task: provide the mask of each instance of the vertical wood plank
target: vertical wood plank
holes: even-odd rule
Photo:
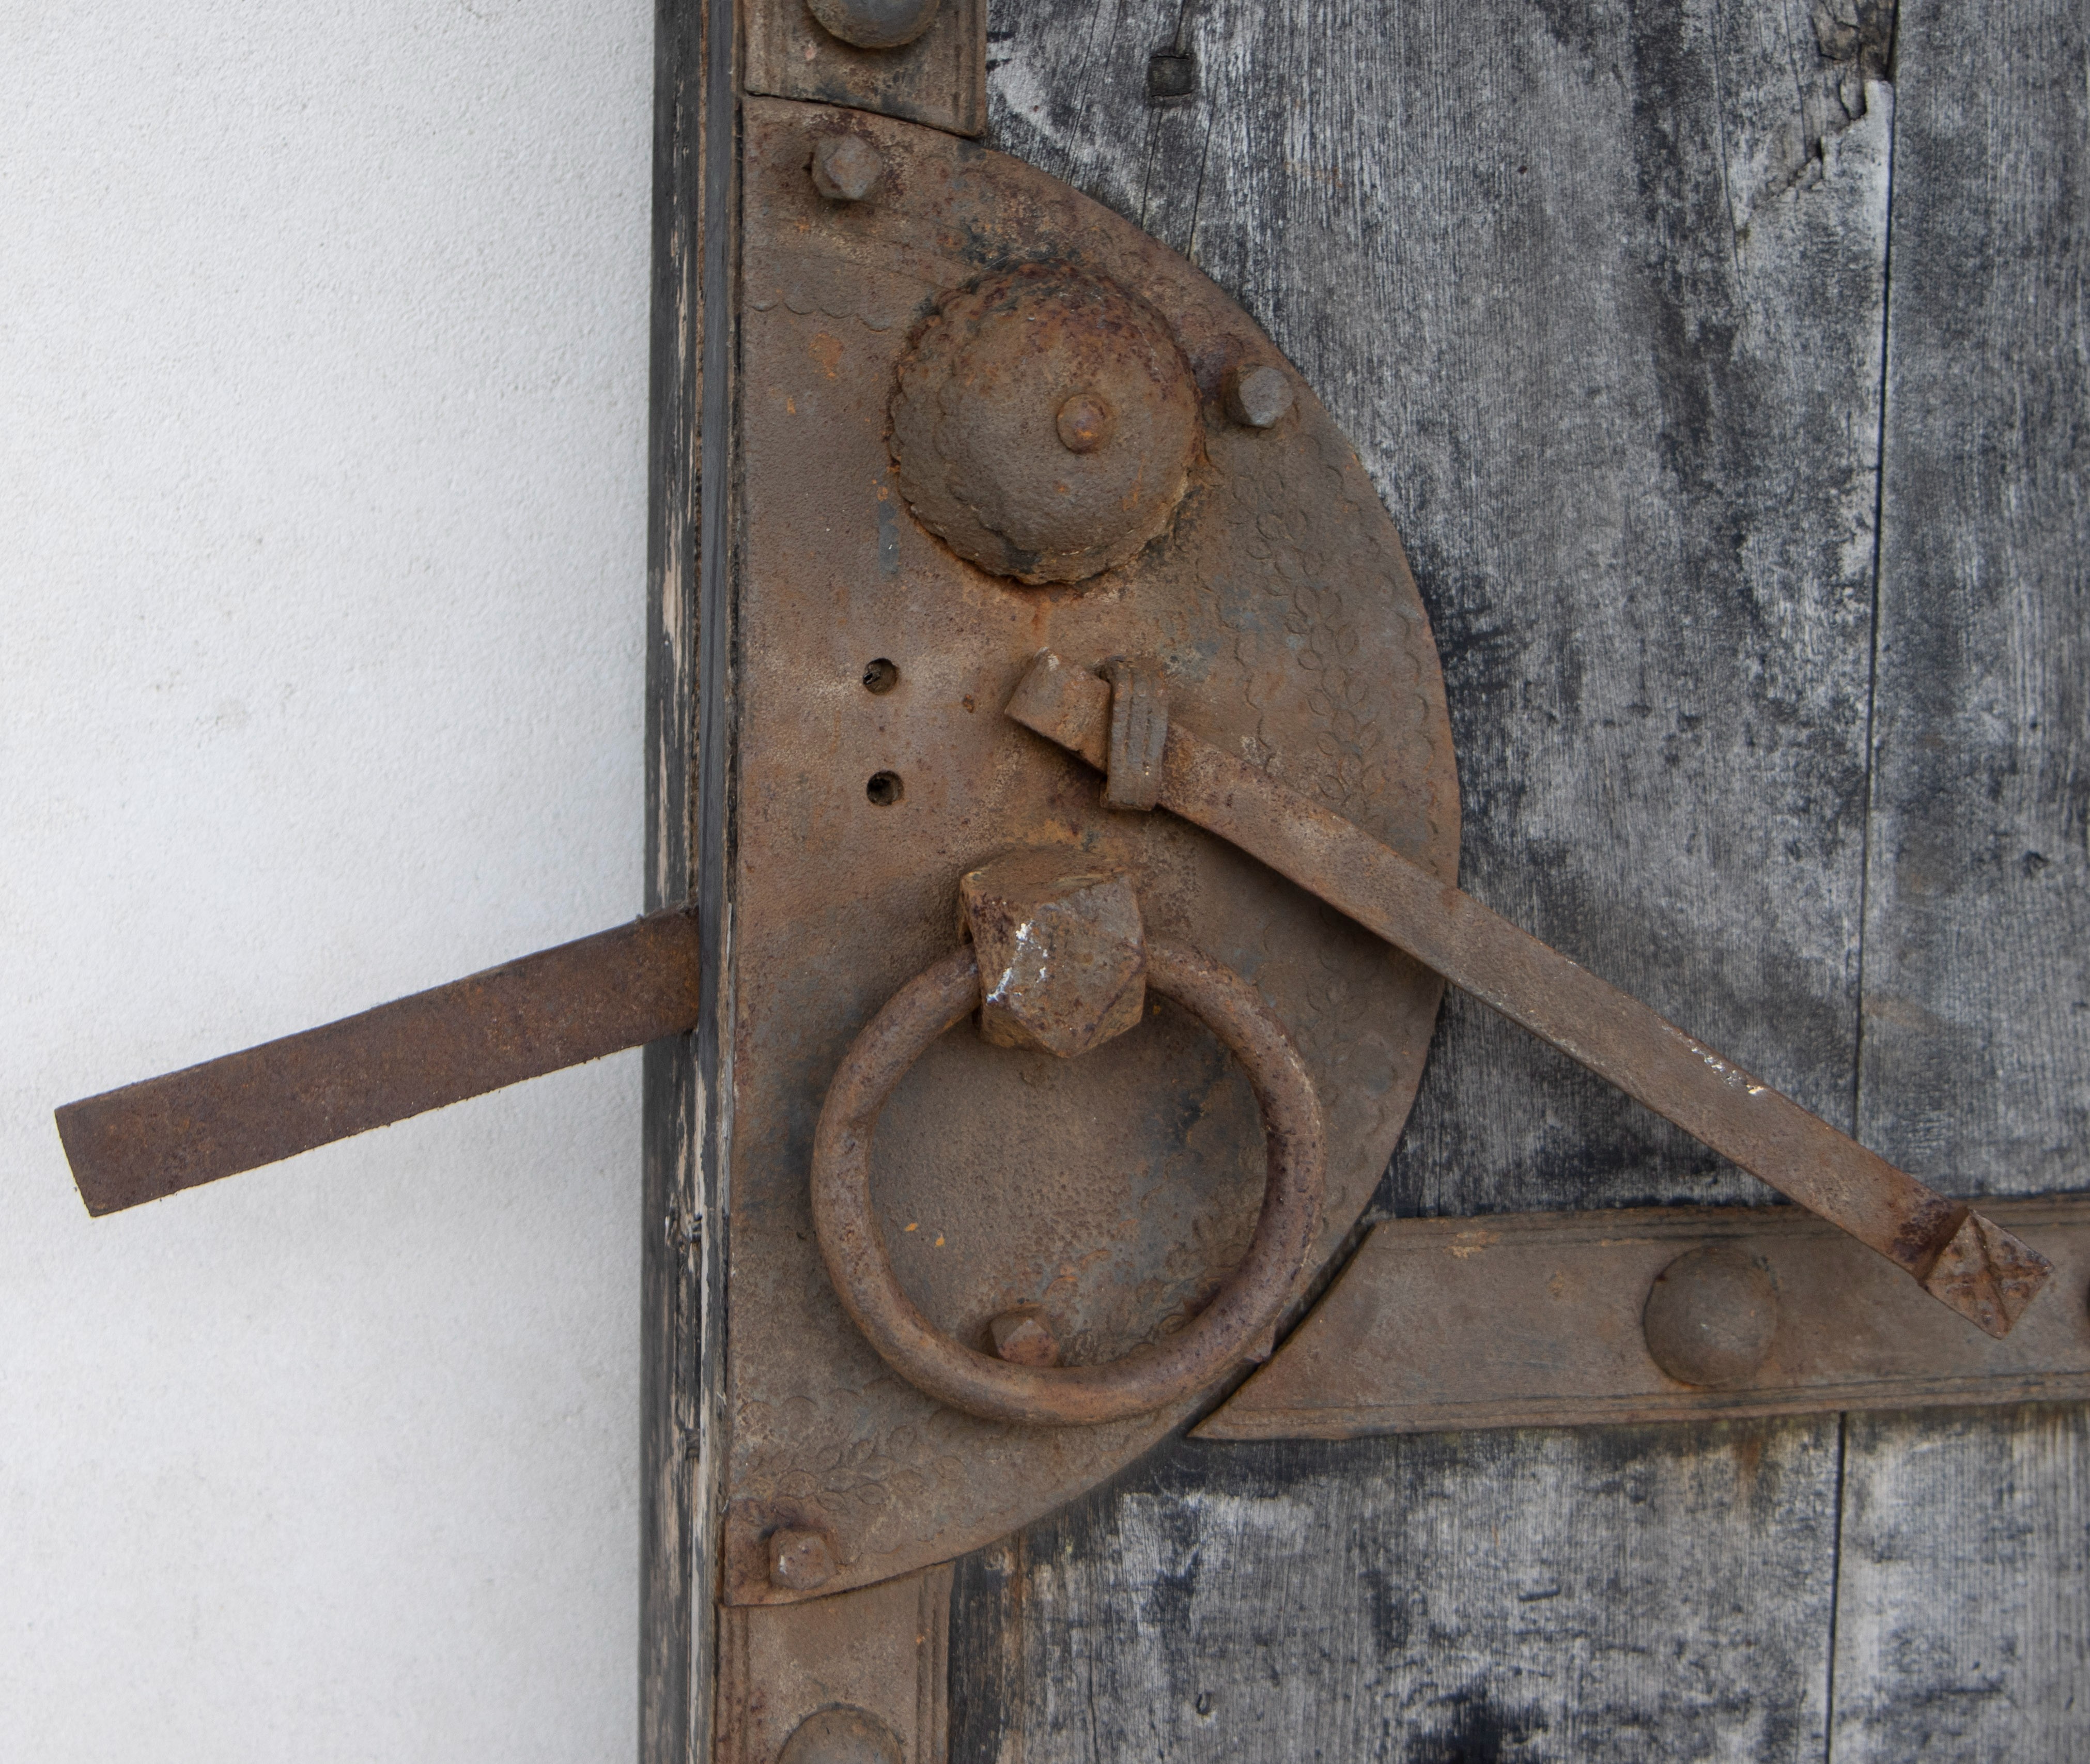
[[[702,316],[700,291],[702,6],[699,0],[656,0],[649,473],[646,901],[648,911],[687,900],[691,888],[698,649],[695,464],[700,426]],[[682,1036],[644,1050],[643,1123],[640,1758],[643,1764],[682,1764],[689,1756],[693,1695],[692,1396],[696,1388],[699,1290],[694,1244],[699,1215],[695,1135],[698,1117],[694,1039]]]
[[[1024,1764],[1225,1758],[1236,1764],[1512,1758],[1521,1760],[1816,1759],[1823,1748],[1838,1430],[1834,1417],[1712,1427],[1619,1429],[1596,1437],[1551,1431],[1191,1448],[1033,1529],[1022,1631],[1029,1719],[1023,1736]]]
[[[2090,1106],[2090,732],[2084,670],[2090,657],[2090,489],[2084,478],[2090,370],[2084,267],[2090,246],[2090,18],[2069,0],[2019,0],[1974,15],[1936,0],[1905,0],[1899,11],[1873,794],[1865,923],[1860,1129],[1869,1144],[1955,1194],[2079,1188]],[[2079,1409],[1957,1418],[1851,1418],[1838,1600],[1833,1757],[1840,1761],[2090,1757],[2089,1429]],[[2051,1291],[2040,1302],[2081,1305],[2081,1292]]]
[[[1357,445],[1408,544],[1447,666],[1467,815],[1462,876],[1476,893],[1847,1125],[1854,1108],[1891,92],[1877,24],[1840,31],[1800,0],[1254,6],[1241,0],[1046,0],[996,13],[992,138],[1135,217],[1239,296],[1319,388]],[[1022,1701],[1026,1758],[1815,1758],[1825,1746],[1838,1462],[1836,1423],[1169,1451],[1140,1476],[1027,1534],[1017,1577],[961,1571],[961,1620],[1024,1630],[1022,1669],[983,1639],[974,1650]],[[1477,1008],[1449,1004],[1387,1200],[1422,1212],[1763,1197],[1755,1185]],[[1146,66],[1182,31],[1200,67],[1193,96],[1150,104]]]
[[[1863,1097],[1868,1142],[1951,1191],[2036,1192],[2080,1185],[2090,1120],[2090,324],[2084,269],[2090,249],[2090,18],[2074,0],[2022,0],[1974,15],[1937,0],[1907,0],[1897,52],[1903,100],[1897,122],[1874,795],[1865,963]]]
[[[1059,0],[996,15],[995,140],[1069,179],[1188,252],[1272,330],[1348,428],[1407,540],[1445,658],[1467,814],[1463,877],[1480,897],[1847,1126],[1852,1115],[1890,98],[1858,34],[1822,37],[1801,1],[1283,6],[1208,0],[1188,11],[1202,87],[1183,104],[1147,103],[1146,58],[1176,32],[1179,8],[1137,0]],[[1759,1187],[1486,1012],[1453,999],[1395,1176],[1397,1203],[1424,1211],[1764,1197]]]
[[[693,1764],[710,1757],[715,1616],[710,1592],[722,1294],[716,1207],[719,1171],[717,1018],[725,909],[720,894],[729,703],[723,688],[730,635],[722,536],[727,530],[724,358],[731,325],[705,321],[725,312],[731,229],[735,10],[730,0],[656,0],[648,574],[647,905],[648,910],[697,897],[703,936],[704,1022],[695,1034],[645,1049],[643,1123],[640,1757],[643,1764]]]
[[[1836,1764],[1912,1764],[2006,1758],[2073,1764],[2090,1758],[2090,1412],[2075,1405],[1933,1416],[1851,1416],[1836,1629],[1833,1758]]]

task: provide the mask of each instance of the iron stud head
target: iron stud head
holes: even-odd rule
[[[1283,372],[1270,365],[1259,365],[1237,369],[1228,376],[1224,401],[1229,418],[1236,424],[1262,431],[1274,427],[1291,409],[1295,398],[1290,381]]]
[[[1081,854],[1061,847],[1011,853],[964,876],[960,886],[963,920],[974,944],[981,978],[980,1033],[993,1044],[1073,1057],[1137,1025],[1144,1008],[1146,957],[1138,901],[1129,880],[1114,871],[1084,864]]]
[[[1654,1280],[1643,1312],[1643,1331],[1650,1357],[1666,1374],[1685,1383],[1715,1389],[1747,1383],[1769,1358],[1778,1325],[1779,1307],[1778,1284],[1764,1261],[1735,1246],[1722,1243],[1689,1251],[1672,1261]]]
[[[922,35],[935,19],[940,0],[806,0],[809,9],[823,28],[840,41],[857,48],[880,50],[903,46]]]
[[[796,1592],[814,1591],[832,1578],[837,1567],[832,1545],[822,1532],[788,1527],[773,1533],[768,1540],[768,1555],[771,1583],[778,1588]]]
[[[858,135],[845,133],[824,136],[815,147],[811,166],[811,177],[819,194],[831,202],[854,203],[864,200],[873,192],[885,170],[883,158],[875,148]]]

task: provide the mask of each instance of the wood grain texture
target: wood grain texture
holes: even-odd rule
[[[1872,38],[1819,40],[1806,5],[1729,0],[1688,8],[1615,0],[1268,6],[1047,0],[993,15],[990,138],[1130,214],[1240,297],[1314,382],[1357,446],[1407,543],[1444,656],[1467,816],[1461,880],[1477,896],[1847,1128],[1854,1101],[1890,100]],[[1830,1419],[1712,1428],[1167,1449],[1141,1476],[1028,1533],[1010,1564],[961,1568],[958,1624],[1015,1624],[1023,1636],[957,1655],[953,1759],[1819,1757],[1826,1739],[1838,1424]],[[1404,1213],[1762,1198],[1758,1186],[1480,1008],[1451,1001],[1385,1201]],[[1150,104],[1146,62],[1180,33],[1200,67],[1192,98]],[[977,1658],[1022,1720],[965,1719],[988,1700],[964,1663]]]
[[[1913,1764],[2006,1758],[2073,1764],[2090,1758],[2090,1413],[2081,1405],[1961,1413],[1950,1418],[1852,1415],[1836,1611],[1834,1764]]]
[[[1865,931],[1860,1129],[1869,1144],[1955,1193],[2081,1187],[2090,1108],[2090,772],[2084,668],[2090,657],[2090,488],[2084,479],[2090,381],[2084,269],[2090,244],[2090,18],[2066,0],[2019,0],[1976,18],[1939,0],[1907,0],[1899,20],[1873,815]],[[1936,1420],[1851,1418],[1838,1600],[1834,1758],[1846,1761],[2090,1757],[2090,1426],[2078,1408]],[[2079,1307],[2080,1289],[2049,1295]]]
[[[1021,1758],[1027,1764],[1225,1758],[1231,1764],[1364,1764],[1366,1760],[1813,1759],[1823,1752],[1838,1425],[1826,1419],[1575,1434],[1540,1432],[1190,1448],[1034,1528],[1027,1538],[1020,1669],[1012,1673],[993,1626],[1010,1602],[979,1595],[968,1610],[970,1655],[1021,1684],[1029,1716],[1020,1747],[968,1749],[970,1683],[954,1684],[953,1762]]]
[[[1841,1125],[1851,1121],[1886,211],[1887,93],[1859,76],[1856,47],[1825,58],[1805,5],[1729,0],[1702,7],[1589,2],[1267,6],[1211,0],[1189,14],[1201,86],[1187,102],[1149,105],[1146,58],[1177,30],[1176,6],[1060,0],[997,12],[990,54],[992,139],[1110,202],[1193,257],[1272,331],[1346,425],[1406,540],[1443,652],[1468,816],[1461,878],[1473,893]],[[1763,1191],[1681,1135],[1468,1003],[1451,1001],[1393,1182],[1400,1209],[1430,1211],[1762,1197]]]
[[[648,504],[646,901],[649,910],[699,897],[706,1020],[716,1018],[717,901],[703,901],[699,858],[707,834],[702,816],[707,666],[725,634],[705,626],[703,458],[707,351],[716,355],[722,339],[706,325],[708,247],[716,254],[717,157],[706,132],[719,121],[712,97],[720,32],[729,46],[733,11],[700,0],[658,0],[656,6]],[[705,1167],[706,1039],[701,1033],[649,1045],[643,1052],[639,1738],[641,1764],[690,1764],[709,1757],[712,1642],[707,1568],[713,1554],[710,1453],[720,1353],[718,1232],[706,1232],[706,1198],[716,1193],[716,1169]]]
[[[1876,739],[1877,751],[1866,935],[1862,1113],[1869,1144],[1953,1192],[2020,1193],[2083,1185],[2090,1116],[2090,329],[2084,270],[2090,250],[2090,17],[2072,0],[2022,0],[1982,17],[1926,0],[1904,6],[1899,49],[1904,100],[1898,118]]]

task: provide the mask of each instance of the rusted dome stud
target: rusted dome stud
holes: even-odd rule
[[[885,169],[882,157],[871,144],[856,134],[845,134],[825,136],[817,144],[809,168],[812,181],[821,196],[831,202],[853,203],[865,200],[875,190]]]
[[[902,1764],[905,1750],[898,1737],[884,1721],[867,1710],[849,1705],[836,1705],[815,1711],[794,1730],[777,1756],[777,1764]]]
[[[1061,405],[1056,418],[1056,427],[1062,444],[1072,453],[1091,454],[1107,439],[1112,415],[1107,402],[1088,393],[1077,393]]]
[[[1108,279],[1064,263],[1044,263],[992,273],[941,301],[900,364],[890,441],[899,486],[918,519],[961,557],[991,571],[1032,583],[1078,582],[1125,562],[1168,527],[1185,488],[1201,432],[1198,386],[1168,322],[1150,305]]]
[[[822,1533],[806,1529],[788,1528],[775,1532],[768,1541],[768,1554],[772,1585],[781,1589],[801,1592],[815,1590],[832,1578],[837,1568],[832,1542]]]
[[[1274,427],[1292,408],[1295,397],[1289,381],[1280,369],[1265,364],[1236,369],[1227,377],[1224,402],[1230,419],[1236,424],[1262,431]]]
[[[997,1316],[990,1324],[989,1335],[997,1357],[1011,1364],[1048,1367],[1059,1364],[1059,1345],[1048,1324],[1036,1310],[1026,1309]]]
[[[832,36],[854,46],[872,50],[901,47],[922,35],[935,20],[940,0],[806,0],[815,20]]]
[[[1664,1373],[1684,1383],[1715,1388],[1742,1385],[1755,1375],[1770,1356],[1778,1321],[1779,1304],[1777,1283],[1762,1260],[1732,1245],[1717,1245],[1690,1251],[1671,1262],[1653,1284],[1643,1314],[1644,1334],[1650,1356]]]

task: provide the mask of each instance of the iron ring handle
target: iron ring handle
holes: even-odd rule
[[[978,1006],[980,981],[974,950],[963,947],[903,986],[851,1044],[827,1093],[816,1134],[811,1180],[813,1218],[826,1265],[848,1314],[887,1363],[922,1392],[950,1406],[989,1420],[1034,1425],[1086,1426],[1144,1413],[1202,1389],[1250,1351],[1281,1312],[1320,1224],[1325,1159],[1322,1120],[1309,1076],[1284,1027],[1246,980],[1184,944],[1150,938],[1146,944],[1146,986],[1194,1013],[1243,1065],[1261,1109],[1266,1142],[1264,1202],[1246,1255],[1210,1303],[1181,1330],[1114,1362],[1098,1366],[1040,1367],[1012,1364],[965,1346],[931,1324],[899,1285],[876,1222],[870,1190],[870,1151],[879,1114],[893,1088],[927,1048]]]

